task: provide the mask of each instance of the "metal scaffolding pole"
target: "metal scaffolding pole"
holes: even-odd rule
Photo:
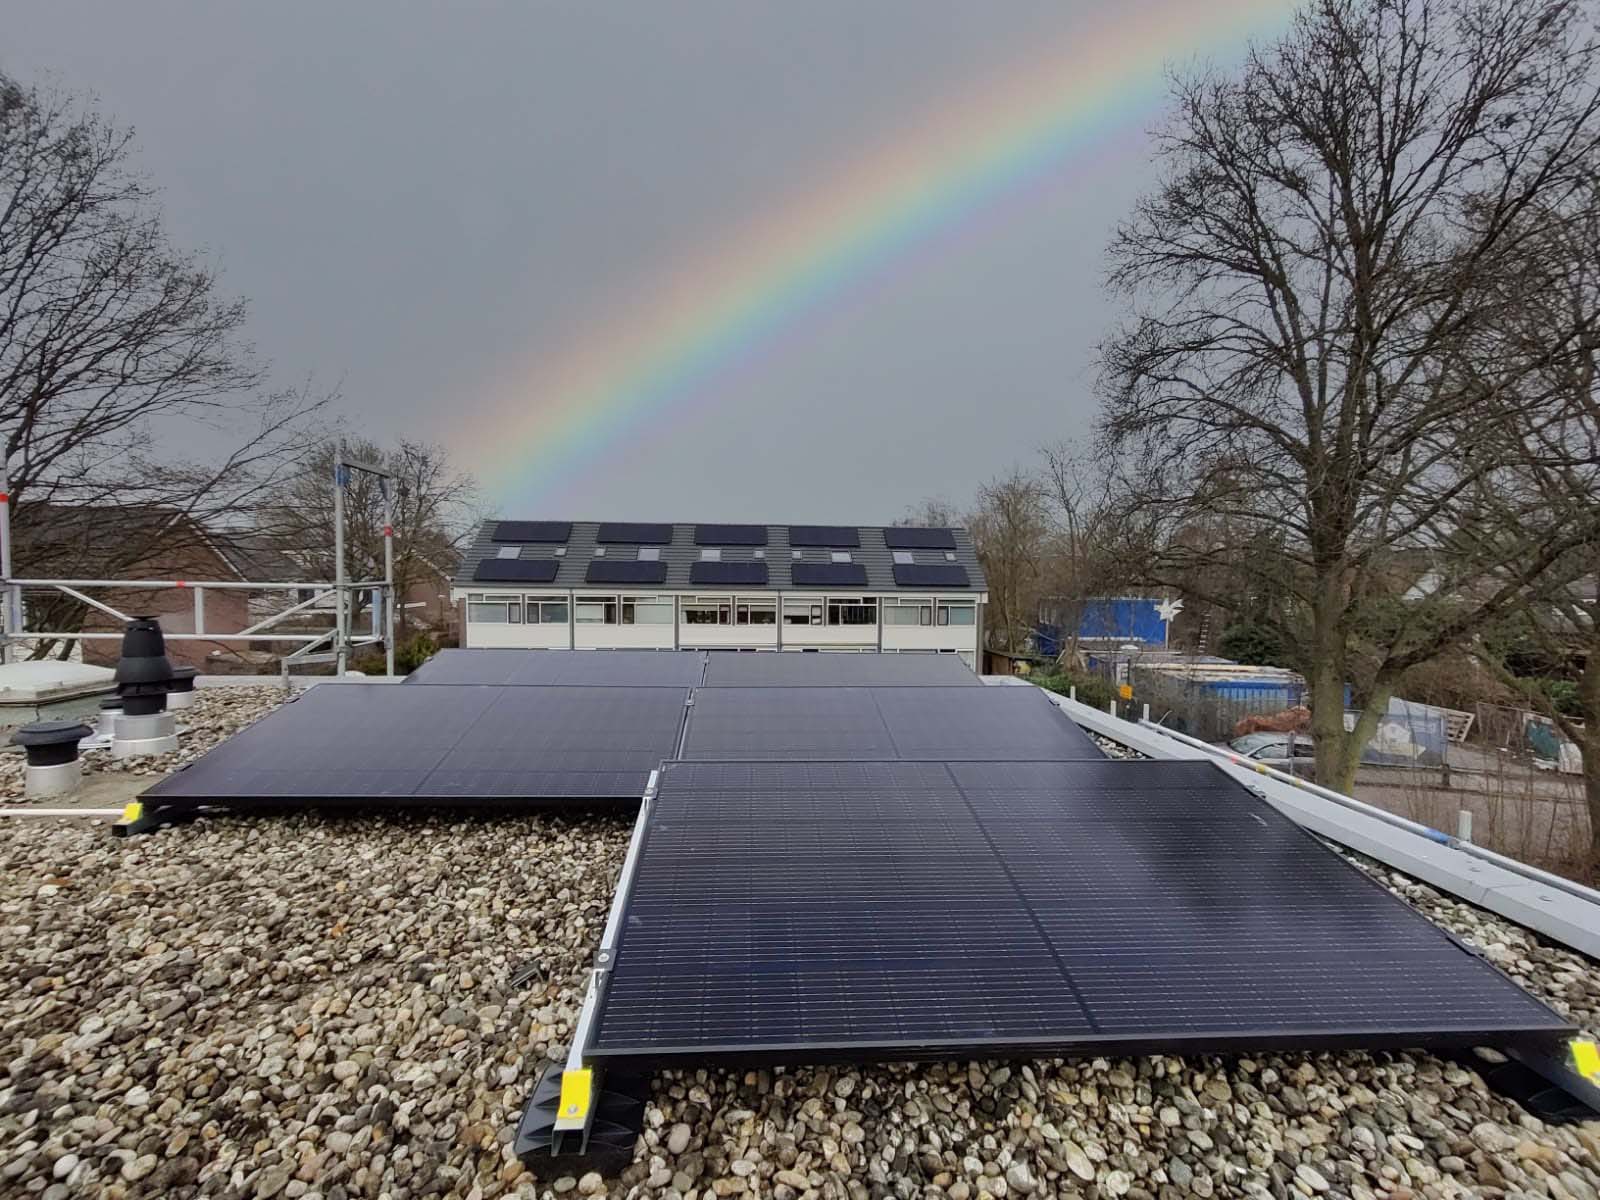
[[[335,526],[335,674],[343,677],[347,668],[348,635],[347,622],[347,584],[344,547],[344,492],[348,479],[342,446],[335,452],[333,502]]]
[[[394,582],[393,527],[394,501],[390,478],[385,477],[380,480],[384,504],[384,546],[386,587],[384,591],[384,637],[386,652],[386,674],[392,677],[395,673],[395,613],[400,599],[396,596]]]

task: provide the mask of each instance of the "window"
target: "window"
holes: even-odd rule
[[[915,561],[914,554],[908,550],[895,550],[892,554],[893,562],[897,565],[914,565]]]
[[[802,551],[798,550],[792,550],[791,553],[792,559],[797,561],[802,559]]]
[[[660,551],[659,547],[642,547],[638,550],[637,557],[638,561],[660,561]]]
[[[752,551],[753,559],[764,560],[766,555],[766,550],[762,548],[758,548]]]
[[[542,599],[538,597],[529,597],[526,604],[526,624],[566,624],[568,620],[568,605],[564,599]]]
[[[553,555],[556,557],[565,557],[567,552],[567,547],[563,546],[554,548]]]
[[[626,596],[621,598],[621,624],[628,625],[671,624],[673,620],[674,603],[670,596]]]
[[[615,597],[595,597],[576,600],[575,611],[575,621],[580,624],[602,624],[613,625],[617,624],[617,603]]]
[[[502,560],[509,559],[518,559],[520,556],[520,547],[516,546],[500,546],[497,552],[497,558]]]
[[[877,602],[875,597],[857,598],[842,598],[830,597],[827,602],[827,624],[831,626],[850,626],[877,625]]]
[[[709,597],[700,596],[684,598],[683,606],[683,623],[695,625],[726,625],[731,623],[732,615],[732,603],[729,597]]]
[[[783,624],[788,625],[822,625],[823,604],[799,600],[785,600],[783,608]]]
[[[931,626],[933,621],[933,605],[930,599],[898,597],[884,599],[884,624],[899,626]]]
[[[957,556],[955,552],[946,550],[944,554],[946,561],[951,562],[957,562]]]
[[[593,553],[594,557],[604,557],[606,553],[606,546],[595,546]]]
[[[717,562],[721,561],[721,548],[702,548],[700,555],[701,561],[712,562]]]
[[[472,594],[468,598],[467,612],[469,622],[491,624],[522,623],[523,609],[521,595]]]
[[[739,600],[735,607],[735,619],[737,625],[774,625],[776,621],[776,600]]]
[[[964,626],[975,625],[975,602],[940,602],[938,606],[938,625],[943,626],[951,625]]]
[[[834,563],[850,563],[852,559],[850,552],[846,551],[830,551],[830,560]]]

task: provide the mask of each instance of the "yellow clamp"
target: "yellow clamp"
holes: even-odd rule
[[[1574,1038],[1570,1044],[1574,1066],[1578,1073],[1591,1082],[1600,1084],[1600,1044],[1585,1038]]]
[[[132,801],[125,805],[122,815],[122,820],[126,822],[135,822],[142,818],[143,814],[143,807],[141,802],[137,801]]]
[[[563,1071],[561,1083],[556,1126],[574,1125],[579,1126],[586,1120],[592,1100],[593,1071],[589,1067]]]

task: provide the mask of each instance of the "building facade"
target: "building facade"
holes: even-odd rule
[[[462,645],[471,647],[716,649],[738,651],[952,652],[978,670],[986,592],[984,578],[966,530],[895,527],[675,524],[609,522],[489,521],[481,528],[453,583],[452,598],[463,606]]]

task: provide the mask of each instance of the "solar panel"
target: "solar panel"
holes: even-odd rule
[[[729,546],[766,546],[768,542],[767,526],[760,525],[700,524],[695,527],[694,537],[696,545]]]
[[[607,1062],[785,1061],[1256,1050],[1342,1046],[1475,1045],[1502,1035],[1565,1035],[1567,1022],[1208,762],[1092,763],[669,763],[650,807],[589,1054]]]
[[[945,588],[970,586],[970,580],[965,567],[959,564],[895,564],[892,569],[896,585],[911,587],[932,587]]]
[[[658,561],[622,561],[610,559],[600,560],[591,561],[586,574],[586,583],[661,584],[665,582],[668,564]]]
[[[844,587],[864,587],[868,584],[865,565],[853,563],[814,563],[797,561],[791,563],[791,581],[794,586]]]
[[[940,758],[1068,760],[1104,760],[1096,745],[1035,688],[945,687],[723,687],[697,691],[680,757],[687,759],[833,759],[848,760]]]
[[[490,539],[494,542],[565,543],[570,539],[571,523],[550,521],[501,521],[496,524]]]
[[[719,653],[709,656],[704,687],[752,687],[923,686],[983,686],[977,676],[955,655],[927,653],[811,653],[792,652],[751,654]]]
[[[690,575],[692,584],[702,585],[765,586],[768,581],[768,568],[766,562],[744,562],[698,561],[691,564]]]
[[[653,769],[676,749],[688,695],[684,688],[420,686],[329,684],[318,686],[246,728],[143,794],[145,803],[163,807],[219,804],[232,807],[287,801],[547,801],[638,797]]]
[[[859,530],[855,527],[801,525],[789,527],[789,542],[791,546],[820,547],[859,547]]]
[[[694,687],[700,683],[704,668],[703,653],[663,650],[451,649],[442,650],[406,677],[405,686],[479,684],[526,687],[574,685],[594,687]]]
[[[922,549],[955,550],[957,547],[953,531],[947,528],[911,527],[887,527],[883,531],[886,546],[892,549]]]
[[[545,583],[553,581],[556,577],[559,565],[556,559],[528,559],[484,559],[476,565],[473,577],[476,582],[532,582]]]
[[[671,524],[615,522],[600,523],[596,540],[600,544],[669,544],[672,539],[672,528]]]

